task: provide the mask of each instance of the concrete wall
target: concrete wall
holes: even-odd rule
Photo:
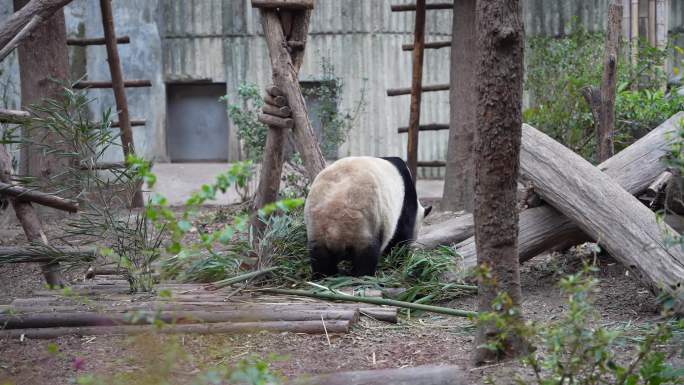
[[[131,117],[147,119],[147,127],[134,127],[136,146],[140,154],[158,161],[167,161],[166,136],[166,82],[210,79],[214,82],[225,82],[228,99],[235,103],[237,86],[246,81],[263,86],[269,83],[270,71],[265,44],[261,36],[258,12],[250,7],[250,0],[118,0],[113,3],[118,35],[130,35],[132,44],[119,46],[126,79],[151,79],[154,87],[128,90]],[[401,51],[401,45],[412,41],[413,13],[391,13],[389,4],[408,3],[413,0],[318,0],[313,16],[307,52],[301,74],[302,80],[318,80],[321,76],[320,58],[326,57],[335,67],[335,74],[345,82],[340,109],[347,110],[359,99],[362,89],[366,89],[366,109],[358,124],[351,132],[348,141],[340,149],[340,155],[405,155],[406,134],[397,134],[395,129],[408,123],[409,96],[388,98],[385,93],[387,88],[410,86],[411,54]],[[527,0],[525,4],[525,21],[528,34],[560,35],[564,32],[566,25],[574,15],[591,30],[602,30],[608,0]],[[93,37],[102,36],[101,21],[98,2],[90,0],[75,0],[65,11],[69,35]],[[86,72],[91,80],[110,79],[104,46],[71,50],[72,76],[77,77]],[[446,83],[449,79],[449,48],[426,51],[424,84]],[[421,123],[448,123],[448,92],[424,93]],[[446,154],[447,132],[421,132],[419,160],[443,160]],[[18,105],[18,75],[16,60],[14,55],[1,63],[0,85],[7,96],[3,99],[11,108]],[[428,11],[428,41],[451,39],[451,11]],[[114,107],[112,90],[95,90],[90,94],[98,99],[91,106],[96,117],[102,109]],[[670,27],[674,30],[684,27],[684,0],[671,0]],[[239,153],[235,132],[230,131],[230,159],[238,159]],[[11,0],[0,1],[0,20],[11,13]],[[424,169],[422,176],[440,177],[442,169]],[[118,160],[121,155],[118,149],[107,154],[108,160]]]

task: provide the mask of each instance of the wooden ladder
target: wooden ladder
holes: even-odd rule
[[[143,126],[146,122],[142,120],[130,120],[125,90],[126,87],[150,87],[152,83],[148,80],[124,80],[117,44],[129,44],[131,39],[127,36],[116,37],[111,0],[100,0],[104,38],[71,38],[67,40],[67,45],[78,46],[105,45],[107,50],[108,62],[111,75],[111,81],[81,81],[74,84],[74,88],[79,89],[102,88],[113,88],[116,106],[118,113],[118,121],[112,123],[112,127],[119,127],[124,158],[123,167],[129,154],[135,154],[135,149],[132,130],[132,126]],[[142,191],[138,186],[131,203],[131,207],[143,207]],[[96,169],[112,169],[112,163],[94,165]]]
[[[418,135],[420,131],[428,131],[449,130],[449,124],[434,124],[419,125],[420,120],[421,98],[423,92],[433,92],[449,90],[450,84],[422,85],[424,49],[439,49],[451,46],[451,41],[443,41],[425,42],[425,26],[426,10],[446,10],[453,9],[453,3],[432,3],[426,4],[426,0],[417,0],[416,4],[391,5],[392,12],[416,12],[413,44],[402,44],[402,51],[412,51],[413,55],[412,74],[412,84],[410,88],[387,89],[387,96],[411,95],[409,126],[398,128],[398,133],[408,133],[407,163],[415,184],[417,176],[417,167],[445,167],[445,161],[418,161]]]

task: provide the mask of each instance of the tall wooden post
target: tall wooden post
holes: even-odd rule
[[[414,35],[414,48],[412,54],[412,81],[411,92],[410,113],[408,131],[407,163],[415,185],[417,176],[419,129],[422,89],[422,83],[424,52],[425,30],[426,4],[426,0],[417,0],[416,5]]]
[[[118,115],[124,158],[124,162],[129,154],[135,154],[135,149],[133,135],[126,97],[125,88],[121,64],[118,52],[111,0],[100,0],[104,35],[112,84]],[[134,195],[132,205],[134,207],[143,207],[143,197],[139,188]]]
[[[599,121],[597,125],[597,161],[602,162],[612,157],[614,150],[614,142],[613,138],[614,130],[615,105],[617,76],[617,66],[619,51],[619,45],[621,28],[622,6],[618,0],[614,0],[609,4],[604,55],[604,67],[600,94],[601,102],[599,117]]]

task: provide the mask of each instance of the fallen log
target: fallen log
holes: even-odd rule
[[[11,247],[0,247],[0,263],[45,263],[63,261],[92,261],[98,256],[94,250],[64,250],[52,248],[30,247],[21,248]]]
[[[360,371],[340,372],[321,375],[310,377],[302,377],[288,382],[287,385],[384,385],[388,384],[397,385],[447,385],[470,384],[467,376],[459,367],[453,366],[424,366],[410,368],[388,369]]]
[[[416,242],[416,247],[427,249],[431,249],[443,245],[449,245],[463,241],[474,235],[473,214],[465,214],[461,216],[449,219],[432,226],[424,226],[423,229]]]
[[[676,298],[681,294],[684,277],[684,251],[677,247],[669,247],[664,243],[662,226],[670,226],[657,224],[656,215],[617,183],[581,157],[546,135],[528,125],[523,125],[523,142],[527,144],[521,149],[521,175],[532,182],[537,193],[548,203],[569,218],[588,235],[599,242],[610,254],[627,268],[648,288],[656,295],[662,290]],[[639,163],[642,168],[648,168],[641,159]],[[651,179],[657,177],[660,173],[651,173]]]
[[[349,331],[351,323],[345,320],[337,321],[319,321],[293,321],[253,322],[232,323],[232,322],[196,324],[166,325],[162,327],[147,325],[101,326],[17,329],[0,330],[0,339],[7,338],[18,338],[41,339],[50,339],[67,335],[82,336],[105,335],[135,335],[156,333],[163,334],[198,334],[202,335],[211,334],[246,333],[251,333],[261,331],[317,334],[324,333],[345,333]]]
[[[637,195],[645,191],[648,187],[667,167],[662,161],[663,156],[667,154],[672,141],[672,134],[677,128],[679,121],[684,118],[684,112],[680,112],[669,119],[645,136],[598,166],[605,173],[630,194]],[[548,205],[543,205],[538,207],[521,212],[519,222],[519,257],[521,262],[527,261],[540,253],[552,249],[555,245],[559,248],[593,240],[570,220]],[[437,229],[420,235],[417,242],[427,248],[445,244],[449,245],[455,243],[446,236],[460,237],[460,233],[469,229],[464,219],[463,225],[452,233],[441,232]],[[474,249],[474,238],[470,237],[455,246],[456,250],[463,259],[462,266],[466,269],[476,266],[476,257]],[[533,174],[547,166],[528,162],[521,162],[521,175]],[[531,144],[523,141],[522,148],[524,154],[537,151]]]
[[[42,192],[11,184],[0,182],[0,195],[8,195],[22,201],[27,201],[37,203],[42,205],[71,213],[77,212],[79,207],[78,202],[71,200],[62,198],[55,195]]]
[[[251,310],[197,311],[168,311],[158,312],[141,310],[127,313],[64,312],[6,315],[0,315],[0,324],[6,329],[17,329],[67,327],[97,326],[134,325],[144,325],[153,324],[158,321],[168,324],[185,324],[231,322],[293,321],[347,320],[353,323],[357,322],[359,318],[359,310],[328,310],[324,309],[318,310],[297,309],[297,310],[249,309]]]

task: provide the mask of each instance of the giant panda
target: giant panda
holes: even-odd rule
[[[389,251],[398,244],[415,240],[424,218],[431,212],[431,206],[424,209],[418,200],[416,190],[406,163],[399,157],[388,157],[382,158],[362,156],[341,158],[318,174],[311,185],[304,209],[307,234],[307,243],[314,277],[323,277],[337,274],[339,261],[351,259],[353,276],[374,275],[380,255]]]

